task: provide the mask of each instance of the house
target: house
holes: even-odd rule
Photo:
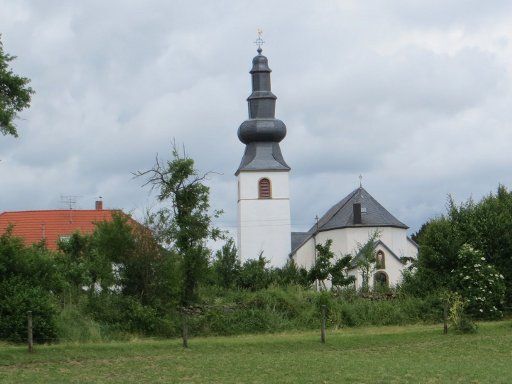
[[[50,210],[14,211],[0,213],[0,235],[4,233],[11,224],[13,227],[13,235],[22,238],[26,245],[36,244],[45,239],[48,248],[52,250],[57,250],[57,244],[59,240],[64,240],[69,237],[72,233],[77,232],[84,234],[89,234],[93,232],[95,228],[95,223],[103,221],[111,221],[114,213],[123,212],[119,210],[103,209],[103,201],[96,201],[95,205],[95,209],[90,210],[72,209]]]

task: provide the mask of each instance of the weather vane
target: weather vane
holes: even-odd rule
[[[255,44],[258,46],[258,50],[257,48],[258,53],[261,53],[262,51],[261,47],[265,42],[262,38],[263,31],[261,30],[263,29],[258,28],[257,30],[257,34],[258,36],[254,43]]]

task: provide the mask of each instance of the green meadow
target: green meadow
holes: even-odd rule
[[[318,331],[296,332],[276,334],[247,335],[234,337],[191,338],[189,350],[183,349],[179,339],[165,340],[136,339],[125,342],[37,345],[33,354],[29,354],[24,346],[0,345],[0,383],[213,383],[512,383],[512,321],[480,323],[477,334],[443,334],[441,325],[428,325],[352,328],[328,331],[326,345],[320,344]]]

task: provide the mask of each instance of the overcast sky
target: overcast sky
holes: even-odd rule
[[[284,121],[289,131],[280,148],[291,169],[292,224],[295,230],[305,230],[330,207],[358,186],[358,176],[362,173],[364,188],[414,232],[427,219],[444,212],[448,193],[461,202],[471,196],[478,198],[496,189],[499,183],[512,187],[512,1],[310,1],[46,1],[0,0],[0,30],[5,51],[19,57],[13,64],[15,72],[31,78],[35,92],[31,108],[22,113],[18,122],[20,138],[0,136],[0,211],[63,208],[60,195],[79,195],[77,208],[93,208],[96,196],[103,196],[107,208],[120,208],[139,217],[144,209],[154,204],[154,199],[130,173],[151,167],[156,154],[167,158],[172,138],[184,145],[199,169],[220,172],[210,177],[212,207],[226,211],[218,224],[231,230],[236,226],[236,170],[244,149],[236,134],[238,126],[247,118],[246,98],[250,93],[250,68],[257,28],[264,29],[264,52],[272,69],[273,92],[278,96],[276,117]]]

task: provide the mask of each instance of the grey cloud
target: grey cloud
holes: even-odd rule
[[[31,109],[22,114],[19,140],[0,136],[0,210],[56,208],[61,193],[81,195],[80,207],[90,207],[97,196],[104,196],[107,206],[126,209],[140,216],[144,208],[153,204],[153,198],[130,173],[151,166],[157,153],[166,158],[173,138],[184,145],[201,170],[220,172],[210,177],[213,207],[226,212],[218,222],[232,231],[236,221],[236,181],[233,175],[244,149],[235,132],[247,115],[245,98],[251,93],[249,73],[255,28],[263,27],[267,44],[263,47],[273,70],[273,88],[278,98],[277,115],[287,124],[288,134],[281,147],[291,168],[292,221],[296,229],[305,229],[319,215],[357,186],[360,172],[368,191],[400,219],[416,230],[427,218],[443,212],[448,192],[461,200],[471,195],[479,197],[502,183],[511,186],[509,149],[512,91],[509,68],[510,27],[505,17],[509,8],[508,2],[474,3],[472,7],[458,3],[432,2],[411,6],[409,2],[314,2],[191,2],[177,1],[63,3],[59,1],[0,2],[0,23],[6,50],[18,56],[14,70],[30,77],[37,92]],[[436,51],[427,43],[432,33],[442,34],[453,28],[462,30],[460,48]],[[483,37],[490,27],[509,32],[500,37],[500,49],[486,45],[485,40],[466,39],[466,33]],[[412,32],[423,39],[406,40]]]

